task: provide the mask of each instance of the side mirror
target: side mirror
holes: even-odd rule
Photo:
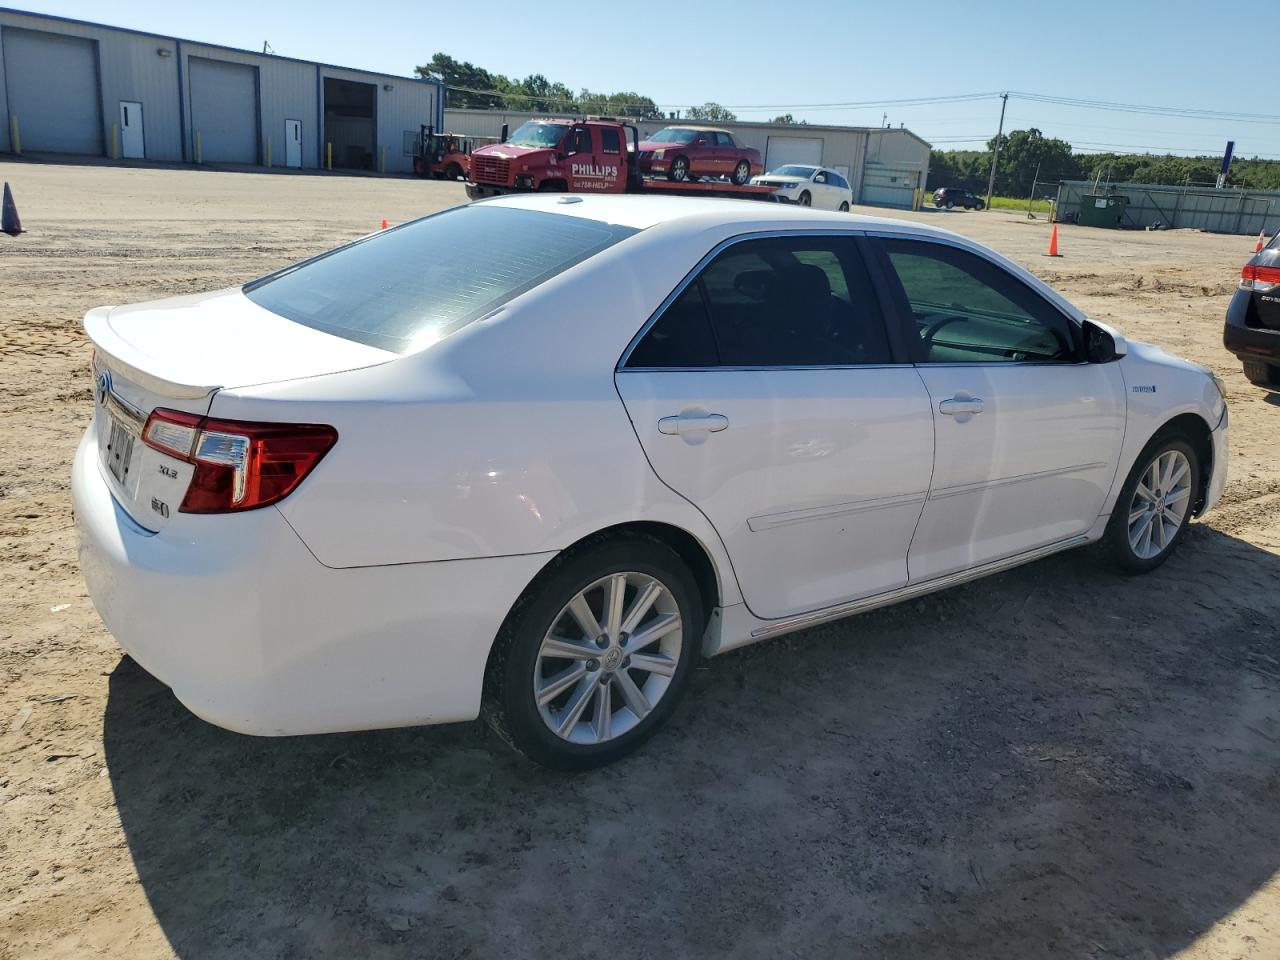
[[[1083,328],[1086,359],[1091,363],[1107,363],[1115,361],[1126,355],[1127,345],[1123,337],[1112,328],[1091,319],[1085,321]]]

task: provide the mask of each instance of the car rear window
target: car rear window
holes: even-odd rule
[[[242,291],[256,304],[300,324],[361,343],[404,354],[424,348],[580,262],[636,233],[637,229],[564,215],[478,204],[456,208],[383,231],[245,285]]]

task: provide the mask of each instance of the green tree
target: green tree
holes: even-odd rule
[[[688,120],[703,120],[715,122],[724,122],[736,120],[736,115],[731,111],[715,102],[707,102],[699,106],[690,107],[685,114]]]
[[[492,91],[499,93],[509,90],[513,86],[509,79],[499,74],[493,74],[468,62],[459,61],[442,52],[436,52],[428,63],[416,67],[415,72],[420,78],[439,80],[446,85],[446,106],[453,108],[491,108],[501,106],[501,97],[469,91]]]
[[[1041,179],[1056,180],[1073,177],[1079,172],[1069,143],[1060,139],[1044,137],[1041,131],[1035,128],[1016,130],[1002,137],[997,173],[998,193],[1015,196],[1024,196],[1031,190],[1038,169]],[[996,137],[988,141],[988,150],[995,150]]]
[[[796,123],[792,114],[788,112],[788,113],[774,118],[769,122],[776,124],[792,124]]]

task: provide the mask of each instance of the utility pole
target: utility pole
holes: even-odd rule
[[[991,209],[991,201],[993,193],[997,166],[1001,145],[1003,126],[1008,97],[1008,92],[1001,94],[1002,105],[998,131],[994,149],[986,201],[986,210]]]

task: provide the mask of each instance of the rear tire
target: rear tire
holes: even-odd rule
[[[1246,378],[1253,384],[1274,389],[1280,389],[1280,366],[1274,365],[1258,360],[1244,360],[1243,365],[1243,371]]]
[[[1195,448],[1180,434],[1167,433],[1153,438],[1141,452],[1118,497],[1104,536],[1104,541],[1117,567],[1127,575],[1147,573],[1164,563],[1176,548],[1189,525],[1200,491],[1201,467]]]
[[[981,211],[985,209],[985,201],[978,201],[974,206],[974,210]]]
[[[739,186],[744,185],[750,180],[750,165],[748,161],[743,160],[737,164],[731,177],[732,183]]]
[[[485,676],[482,716],[507,743],[532,761],[557,770],[584,770],[607,764],[637,749],[669,718],[689,684],[706,626],[701,595],[688,565],[666,544],[641,534],[598,538],[553,561],[526,590],[500,629]],[[644,643],[646,633],[657,635]]]
[[[848,202],[841,202],[839,209],[840,212],[847,212],[850,210],[850,206]]]

